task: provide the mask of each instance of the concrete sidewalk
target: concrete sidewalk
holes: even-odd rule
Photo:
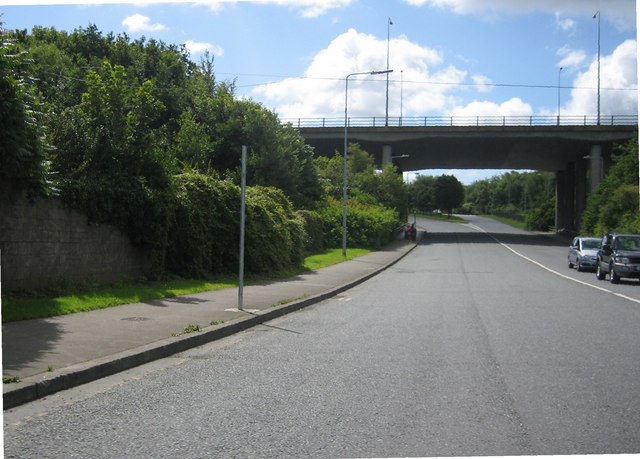
[[[4,410],[56,392],[94,380],[216,340],[331,297],[366,280],[395,263],[415,247],[415,242],[397,240],[380,250],[346,262],[293,277],[244,287],[243,295],[244,311],[238,310],[238,288],[233,288],[156,301],[131,304],[94,311],[49,318],[2,324],[3,376],[20,377],[19,383],[3,384]],[[198,325],[202,331],[175,336],[191,325]]]

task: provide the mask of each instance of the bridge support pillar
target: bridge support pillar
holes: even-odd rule
[[[575,204],[576,200],[575,187],[575,167],[574,163],[568,163],[564,171],[558,171],[556,174],[556,222],[555,220],[556,231],[565,230],[573,231],[576,229],[575,216]]]
[[[585,159],[589,159],[588,179],[589,187],[589,193],[590,195],[594,193],[601,181],[603,176],[603,168],[602,145],[592,145],[589,154]]]
[[[382,166],[383,168],[393,162],[392,153],[392,146],[390,145],[383,145],[382,150]]]
[[[579,159],[575,164],[576,173],[575,174],[576,179],[575,180],[575,212],[576,230],[580,230],[580,222],[586,206],[587,196],[587,169],[585,161]]]

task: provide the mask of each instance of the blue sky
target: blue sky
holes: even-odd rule
[[[596,115],[598,25],[600,21],[601,115],[638,115],[637,84],[636,5],[634,0],[269,0],[170,2],[94,0],[90,3],[74,1],[0,0],[1,19],[6,29],[30,29],[36,25],[70,31],[93,23],[104,33],[126,33],[133,39],[143,36],[169,43],[186,44],[197,63],[205,49],[214,55],[217,79],[236,81],[237,95],[259,101],[285,119],[315,117],[340,118],[344,116],[344,79],[349,73],[385,69],[388,42],[391,73],[389,87],[389,117],[404,116],[556,116],[559,92],[562,116]],[[386,80],[384,76],[353,77],[349,84],[349,116],[385,116]],[[431,174],[454,173],[465,184],[500,172],[496,171],[423,171]]]

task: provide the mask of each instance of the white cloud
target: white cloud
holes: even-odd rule
[[[477,87],[478,91],[482,93],[488,93],[492,91],[492,80],[487,77],[483,75],[474,75],[471,77],[473,82]]]
[[[611,55],[601,56],[600,85],[600,110],[602,116],[637,114],[638,106],[637,81],[637,42],[633,40],[627,40],[618,46]],[[587,70],[578,74],[573,84],[569,100],[562,106],[562,115],[572,115],[597,114],[597,59],[594,59]]]
[[[576,21],[570,18],[562,18],[560,13],[556,13],[556,24],[559,29],[564,31],[569,32],[570,35],[574,35],[576,31],[577,27]]]
[[[197,42],[190,40],[188,40],[183,43],[191,55],[199,54],[208,51],[215,56],[220,56],[224,55],[224,48],[216,46],[210,43],[204,42]]]
[[[475,119],[480,118],[480,123],[490,124],[493,122],[500,123],[499,117],[505,117],[506,123],[509,123],[508,119],[517,124],[521,118],[526,118],[534,114],[533,109],[529,104],[524,102],[520,98],[514,97],[500,104],[488,101],[474,101],[464,106],[454,108],[451,113],[454,118],[461,124],[469,124],[469,119]]]
[[[227,4],[244,3],[267,4],[289,7],[293,9],[300,10],[302,16],[311,18],[320,16],[331,10],[347,7],[352,4],[355,0],[130,0],[126,1],[120,0],[92,0],[90,3],[94,5],[105,4],[109,4],[128,3],[134,5],[143,5],[169,3],[183,3],[203,5],[208,6],[214,11],[219,11],[223,5]],[[88,0],[0,0],[0,5],[15,6],[50,5],[79,5],[86,4]]]
[[[302,16],[305,17],[311,18],[320,16],[331,10],[346,7],[353,3],[354,0],[247,0],[250,1],[258,1],[261,3],[272,3],[293,8],[302,10]]]
[[[132,32],[149,31],[154,31],[165,30],[166,26],[159,24],[150,24],[150,18],[139,14],[135,14],[127,17],[122,21],[122,25],[126,27],[128,31]]]
[[[636,21],[636,6],[634,0],[607,0],[605,9],[602,0],[402,0],[407,4],[415,6],[430,6],[448,9],[459,14],[499,15],[510,14],[522,14],[537,11],[555,14],[568,14],[585,16],[592,15],[597,11],[601,10],[603,20],[609,21],[624,29],[634,28]]]
[[[366,72],[386,69],[386,41],[351,29],[333,40],[328,47],[315,55],[305,73],[304,78],[292,78],[255,88],[254,93],[269,106],[275,107],[281,118],[306,117],[344,117],[345,89],[345,77],[354,72]],[[404,35],[391,40],[390,67],[395,71],[390,75],[389,90],[389,117],[399,117],[401,102],[403,107],[403,116],[422,115],[432,113],[441,114],[456,104],[456,98],[452,93],[460,89],[459,85],[465,81],[468,73],[451,65],[443,66],[443,56],[437,51],[412,43]],[[386,96],[386,75],[355,75],[349,78],[348,99],[348,116],[385,116]],[[478,74],[473,78],[477,81],[488,81]]]
[[[565,46],[559,50],[558,50],[557,54],[562,58],[558,64],[558,67],[562,67],[566,69],[579,67],[585,62],[587,57],[584,51],[580,50],[573,50],[568,47],[569,46]]]
[[[213,12],[219,12],[225,4],[248,3],[282,6],[301,11],[301,17],[312,18],[321,16],[331,10],[347,7],[352,4],[355,0],[197,0],[195,4],[208,6]],[[161,0],[164,1],[178,3],[182,2],[187,3],[195,3],[187,0]],[[148,1],[146,0],[136,0],[139,1]]]

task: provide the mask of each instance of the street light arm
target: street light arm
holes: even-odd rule
[[[346,78],[344,79],[348,80],[350,77],[358,75],[375,75],[392,73],[394,69],[390,69],[388,70],[371,71],[363,72],[356,72],[348,74]]]

